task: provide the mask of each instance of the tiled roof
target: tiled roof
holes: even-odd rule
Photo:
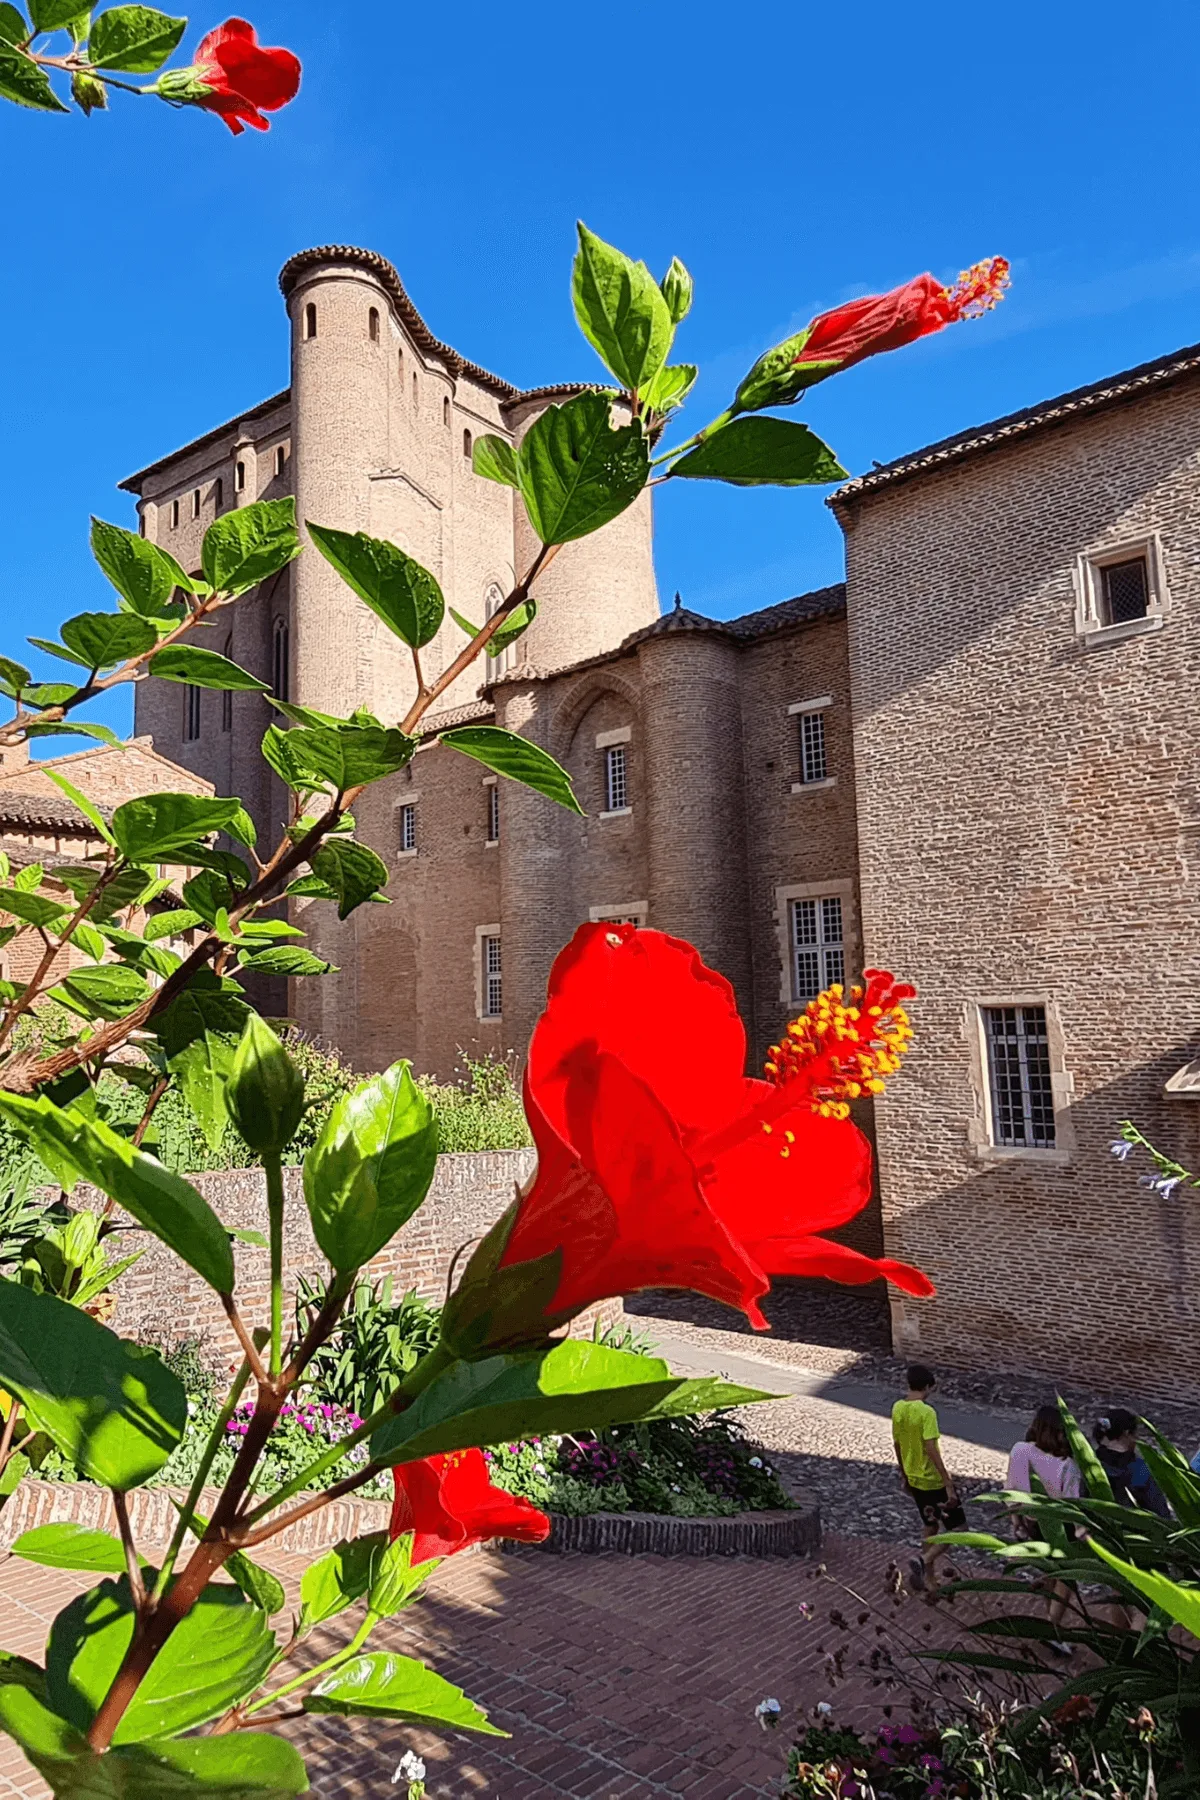
[[[467,724],[483,722],[494,717],[494,707],[488,700],[477,700],[434,714],[427,715],[418,727],[421,739],[431,737],[442,731]]]
[[[0,826],[17,826],[27,829],[65,830],[90,837],[97,836],[95,826],[82,815],[65,796],[15,791],[0,783]],[[99,808],[106,817],[112,816],[106,809]]]
[[[881,466],[843,485],[828,500],[835,510],[866,495],[965,458],[1001,446],[1017,438],[1111,406],[1127,402],[1200,372],[1200,345],[1195,345],[946,438]]]
[[[26,867],[35,862],[51,872],[57,868],[71,866],[80,867],[80,856],[56,852],[41,846],[6,836],[0,830],[0,853],[8,857],[10,863],[16,867]]]
[[[767,608],[744,615],[727,622],[727,629],[740,640],[752,640],[801,624],[813,618],[841,613],[846,608],[846,586],[843,581],[814,591],[796,596]]]

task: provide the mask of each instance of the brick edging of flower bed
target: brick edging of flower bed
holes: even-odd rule
[[[599,1513],[575,1517],[554,1514],[551,1535],[542,1545],[528,1546],[505,1540],[496,1547],[514,1554],[525,1550],[586,1553],[651,1554],[671,1556],[810,1556],[816,1554],[821,1544],[820,1508],[810,1495],[796,1493],[794,1508],[742,1513],[730,1516],[675,1517],[643,1513]]]

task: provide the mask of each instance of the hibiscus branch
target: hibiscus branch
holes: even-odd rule
[[[278,1535],[311,1514],[324,1509],[339,1499],[357,1490],[382,1472],[382,1465],[368,1463],[365,1467],[309,1499],[271,1523],[252,1529],[236,1526],[231,1533],[231,1543],[234,1548],[252,1548]]]

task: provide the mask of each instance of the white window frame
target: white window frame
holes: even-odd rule
[[[485,847],[494,848],[498,846],[500,839],[500,830],[498,777],[492,776],[483,778],[483,786],[485,790],[485,802],[487,810]]]
[[[499,923],[477,926],[475,936],[475,958],[476,1017],[480,1022],[494,1024],[502,1021],[503,989],[502,929]],[[500,965],[495,977],[499,984],[500,1010],[492,1012],[486,1009],[489,996],[489,977],[487,968],[488,946],[493,940],[500,945],[499,959]]]
[[[834,985],[846,986],[846,934],[844,905],[840,895],[823,894],[793,898],[788,905],[788,934],[792,1004],[803,1006]],[[816,986],[801,983],[799,969],[801,956],[816,960]],[[802,913],[806,920],[810,920],[815,935],[801,942],[798,937],[798,926]],[[836,931],[829,929],[836,919]]]
[[[796,794],[809,794],[831,788],[836,785],[837,777],[828,775],[810,780],[804,779],[803,715],[827,712],[835,702],[830,694],[811,699],[794,702],[787,707],[787,714],[795,723],[801,779],[791,784],[791,793]],[[823,734],[825,756],[828,757],[828,738]]]
[[[417,822],[417,802],[420,796],[409,793],[396,806],[396,828],[394,839],[396,846],[395,854],[398,860],[416,857],[418,853]],[[405,845],[408,823],[411,823],[411,844]]]
[[[843,967],[847,974],[858,967],[859,926],[854,884],[847,880],[832,880],[822,882],[786,885],[775,888],[776,931],[780,973],[780,1004],[793,1015],[798,1007],[807,1004],[807,996],[802,1000],[796,993],[793,935],[793,901],[836,899],[841,902]]]
[[[625,817],[633,811],[629,799],[629,783],[628,736],[598,746],[603,757],[604,807],[599,816],[603,819]],[[613,801],[619,794],[621,803],[613,805]],[[614,779],[614,772],[619,769],[619,779]],[[607,737],[611,734],[601,734]]]
[[[1160,535],[1155,531],[1079,555],[1073,573],[1076,603],[1075,630],[1085,648],[1094,648],[1160,630],[1170,612],[1164,553]],[[1102,571],[1109,566],[1144,558],[1147,572],[1148,605],[1145,617],[1116,623],[1105,622]]]
[[[1045,991],[1016,990],[975,994],[964,1005],[963,1026],[970,1057],[974,1111],[967,1130],[969,1148],[979,1160],[987,1162],[1031,1162],[1043,1166],[1065,1166],[1074,1160],[1075,1142],[1071,1108],[1075,1080],[1066,1067],[1064,1034],[1057,1005]],[[1050,1148],[996,1144],[985,1013],[988,1008],[1039,1007],[1045,1010],[1056,1143]]]
[[[588,916],[590,922],[629,922],[642,929],[646,926],[648,915],[648,903],[645,899],[626,902],[620,902],[590,906]]]

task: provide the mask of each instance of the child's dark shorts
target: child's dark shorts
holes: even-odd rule
[[[917,1507],[927,1530],[932,1532],[965,1530],[967,1524],[965,1512],[960,1502],[949,1503],[945,1487],[933,1489],[917,1489],[908,1484],[907,1490]]]

